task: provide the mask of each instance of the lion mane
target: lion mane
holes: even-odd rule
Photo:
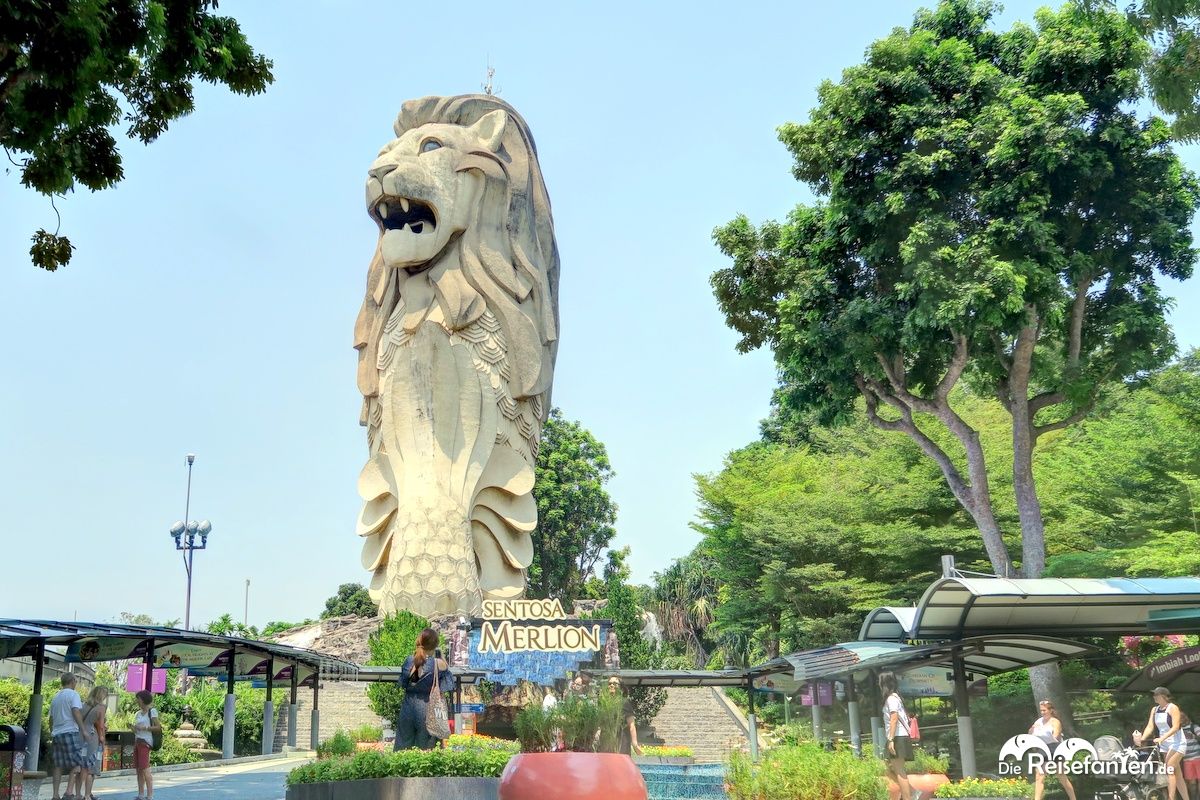
[[[364,541],[363,564],[375,572],[371,586],[384,614],[403,606],[419,613],[476,611],[481,596],[513,597],[524,591],[524,574],[532,559],[531,532],[537,520],[531,482],[541,428],[548,414],[559,327],[557,303],[559,260],[550,205],[532,136],[524,119],[508,104],[489,94],[452,97],[429,97],[405,102],[394,126],[397,137],[428,124],[472,127],[499,110],[507,118],[497,147],[475,147],[461,156],[456,172],[474,171],[482,177],[482,193],[472,222],[419,280],[409,271],[387,267],[382,254],[383,230],[369,267],[365,297],[355,325],[355,347],[358,352],[358,386],[364,398],[360,421],[367,429],[371,457],[358,483],[365,504],[357,528]],[[399,464],[420,454],[390,452],[384,433],[387,398],[381,396],[385,370],[400,347],[410,344],[430,319],[428,308],[440,310],[436,318],[450,344],[470,353],[485,390],[490,382],[496,406],[494,442],[467,446],[469,457],[479,462],[462,484],[446,491],[464,511],[479,581],[474,596],[455,598],[452,587],[435,600],[410,598],[390,574],[426,556],[411,540],[432,535],[421,526],[440,526],[438,509],[407,510]],[[436,433],[429,440],[441,442],[447,437]]]

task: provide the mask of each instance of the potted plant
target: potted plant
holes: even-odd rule
[[[914,760],[906,762],[906,769],[911,787],[915,790],[920,790],[925,797],[932,796],[939,787],[950,782],[947,775],[948,767],[948,759],[935,756],[919,747],[914,747]],[[890,800],[899,800],[900,796],[899,786],[888,778],[887,783]]]
[[[536,705],[525,708],[513,722],[522,751],[510,760],[501,777],[499,800],[647,800],[646,785],[637,767],[628,755],[615,752],[623,719],[620,697],[605,695],[598,698],[568,697],[548,712]]]
[[[943,784],[937,787],[935,798],[952,798],[956,800],[968,800],[1002,798],[1009,800],[1026,800],[1032,796],[1033,790],[1032,784],[1025,781],[1011,778],[1005,779],[990,779],[966,778],[962,780]]]

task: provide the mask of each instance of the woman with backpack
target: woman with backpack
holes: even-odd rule
[[[153,694],[146,689],[135,694],[139,709],[134,719],[135,747],[134,762],[138,785],[138,793],[137,800],[153,800],[153,783],[150,765],[150,753],[155,747],[156,739],[161,744],[162,730],[158,710],[153,707]]]
[[[914,759],[913,748],[910,736],[910,721],[898,690],[898,680],[893,672],[881,672],[878,678],[880,693],[884,699],[883,714],[884,728],[886,736],[886,746],[883,757],[885,762],[887,775],[899,786],[901,800],[919,800],[920,792],[914,792],[908,779],[905,762]]]

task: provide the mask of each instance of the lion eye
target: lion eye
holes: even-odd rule
[[[420,145],[419,152],[424,153],[431,152],[442,147],[441,142],[435,139],[427,139]]]

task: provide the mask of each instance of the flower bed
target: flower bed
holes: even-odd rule
[[[934,797],[962,800],[969,798],[1010,798],[1014,800],[1023,800],[1032,796],[1033,788],[1032,784],[1025,781],[1014,779],[976,779],[969,778],[945,784],[938,787]]]

